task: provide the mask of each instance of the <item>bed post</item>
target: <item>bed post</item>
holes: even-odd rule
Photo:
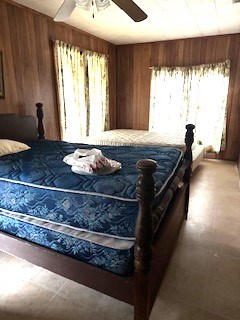
[[[190,179],[192,172],[192,145],[194,141],[194,134],[193,129],[194,131],[195,127],[193,124],[190,124],[186,125],[186,129],[187,129],[185,137],[186,150],[184,156],[185,162],[186,160],[187,168],[185,172],[184,179],[185,180],[183,181],[187,183],[186,195],[185,202],[185,217],[187,220],[188,212],[189,201],[190,189]]]
[[[38,135],[39,139],[45,139],[45,135],[43,123],[43,104],[41,103],[36,103],[37,110],[38,126]]]
[[[137,162],[137,168],[140,172],[137,184],[137,188],[136,191],[139,204],[139,209],[135,234],[136,240],[134,258],[135,271],[134,278],[134,320],[147,320],[149,317],[150,309],[149,311],[150,305],[148,295],[148,273],[151,266],[153,233],[152,212],[152,202],[155,196],[155,181],[153,175],[157,166],[156,161],[148,159],[144,159]]]

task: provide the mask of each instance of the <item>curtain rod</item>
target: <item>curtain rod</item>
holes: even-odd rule
[[[60,40],[58,40],[50,38],[50,40],[52,43],[56,43],[54,42],[59,41],[65,43],[67,45],[73,46],[79,48],[80,51],[89,51],[104,55],[108,58],[109,58],[109,54],[104,53],[91,50],[87,49],[83,49],[76,45],[73,45],[64,41]]]
[[[164,65],[160,66],[150,66],[149,69],[161,68],[165,67],[166,68],[183,68],[183,67],[187,68],[203,66],[209,66],[219,64],[227,63],[231,63],[231,59],[226,59],[226,60],[215,62],[209,63],[205,63],[189,65],[179,66],[180,65],[168,66]]]

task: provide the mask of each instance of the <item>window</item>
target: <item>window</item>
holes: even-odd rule
[[[195,140],[201,143],[211,151],[219,151],[223,147],[225,134],[225,126],[226,104],[228,91],[229,79],[230,61],[228,60],[222,63],[211,64],[188,67],[156,67],[152,68],[151,90],[150,109],[149,130],[161,132],[183,132],[187,123],[192,123],[196,125]]]
[[[85,50],[81,50],[77,47],[64,43],[60,41],[56,41],[54,45],[54,55],[57,85],[57,92],[59,111],[61,139],[67,141],[76,142],[89,135],[96,134],[102,131],[109,129],[109,109],[108,86],[108,60],[106,55]]]

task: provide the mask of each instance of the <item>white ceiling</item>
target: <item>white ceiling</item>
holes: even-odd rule
[[[94,19],[91,12],[76,7],[71,16],[65,23],[92,34],[117,45],[122,44],[138,43],[187,38],[234,33],[240,33],[240,3],[233,4],[231,0],[133,0],[141,9],[147,13],[148,18],[141,22],[135,22],[112,2],[110,6],[106,9],[95,13]],[[16,2],[52,17],[54,17],[64,0],[14,0]]]

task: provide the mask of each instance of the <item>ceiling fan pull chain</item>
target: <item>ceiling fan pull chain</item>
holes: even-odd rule
[[[94,0],[92,0],[92,18],[94,18]]]

